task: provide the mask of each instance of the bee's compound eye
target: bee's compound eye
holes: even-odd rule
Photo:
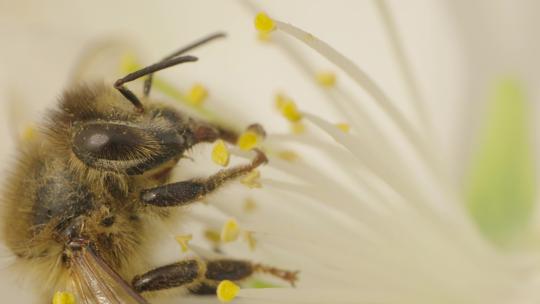
[[[76,157],[86,165],[90,167],[108,171],[120,172],[130,175],[139,175],[183,153],[186,148],[185,139],[174,129],[165,129],[161,126],[153,128],[148,125],[136,125],[119,122],[88,122],[77,125],[72,138],[71,147]]]
[[[81,157],[89,157],[110,160],[119,160],[126,159],[127,155],[134,153],[140,149],[145,143],[145,135],[136,128],[128,126],[108,123],[99,123],[94,124],[88,124],[83,126],[76,133],[73,139],[73,149],[76,154]]]

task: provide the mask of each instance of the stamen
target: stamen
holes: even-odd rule
[[[190,234],[188,235],[180,235],[175,237],[176,240],[179,244],[181,246],[182,252],[187,252],[189,248],[189,243],[192,239],[192,235]]]
[[[208,91],[207,90],[203,85],[199,84],[194,84],[191,88],[186,96],[187,101],[191,103],[192,105],[197,106],[201,106],[204,102],[206,99],[208,95]]]
[[[384,0],[374,2],[378,10],[387,33],[392,50],[398,64],[398,69],[407,88],[412,102],[415,107],[423,126],[428,130],[425,131],[430,132],[430,122],[424,105],[426,104],[418,86],[417,81],[413,74],[410,63],[407,59],[402,42],[399,36],[398,30],[388,7]]]
[[[243,236],[244,236],[244,240],[248,243],[249,249],[252,251],[254,251],[256,247],[257,241],[254,237],[253,234],[255,234],[251,231],[246,231]]]
[[[52,302],[54,304],[75,304],[75,298],[73,294],[69,292],[58,291],[54,294]]]
[[[240,231],[238,223],[235,219],[231,218],[226,222],[225,223],[222,229],[221,234],[221,241],[226,243],[235,241],[238,238]]]
[[[227,146],[223,140],[218,140],[214,146],[214,147],[211,154],[213,162],[217,164],[224,167],[228,165],[229,163],[230,158],[230,154],[228,149]]]
[[[298,110],[296,105],[294,101],[290,98],[282,94],[277,94],[275,98],[275,102],[276,106],[283,116],[292,122],[297,122],[301,120],[302,116]]]
[[[404,135],[418,153],[432,166],[432,170],[434,165],[434,157],[431,150],[427,149],[424,139],[413,126],[410,122],[393,103],[381,88],[368,75],[349,59],[318,38],[290,24],[273,19],[276,29],[280,30],[304,43],[308,46],[339,67],[346,73],[371,96],[388,116],[391,121],[402,131]]]
[[[329,72],[320,72],[316,74],[316,80],[318,84],[324,87],[331,87],[335,86],[336,82],[336,77],[335,73]]]
[[[223,280],[225,281],[221,281],[217,288],[217,291],[216,291],[218,299],[222,302],[229,302],[233,300],[237,296],[239,291],[240,291],[240,287],[233,282],[228,280]]]
[[[257,30],[263,33],[268,33],[272,32],[275,28],[276,27],[274,22],[266,13],[262,12],[261,12],[256,15],[254,22],[255,26]]]
[[[240,180],[240,182],[250,188],[262,188],[262,185],[260,181],[260,171],[258,170],[252,170],[251,172],[247,174],[244,178]]]
[[[259,141],[259,137],[257,133],[253,131],[249,130],[247,130],[239,136],[237,144],[240,149],[246,151],[250,150],[254,148],[258,145]]]
[[[289,150],[282,150],[284,151],[277,152],[277,157],[279,157],[281,159],[291,162],[298,160],[300,157],[296,152]]]
[[[292,133],[295,134],[300,134],[305,133],[306,129],[306,125],[302,122],[301,121],[297,122],[291,123],[290,128]]]

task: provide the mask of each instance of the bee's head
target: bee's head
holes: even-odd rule
[[[81,162],[90,167],[106,171],[111,171],[133,175],[138,175],[157,167],[172,159],[179,159],[187,149],[200,142],[211,142],[220,137],[220,130],[212,125],[196,120],[168,106],[152,104],[148,106],[143,113],[123,113],[123,109],[99,113],[99,118],[94,117],[90,119],[75,120],[72,125],[71,138],[72,151]]]
[[[161,61],[133,72],[118,80],[111,86],[79,87],[64,94],[60,111],[56,116],[68,130],[67,135],[70,139],[70,147],[77,159],[87,166],[100,170],[135,175],[141,174],[159,166],[172,159],[179,159],[185,150],[200,142],[209,142],[223,136],[222,131],[214,126],[192,119],[170,107],[147,102],[143,103],[137,95],[127,88],[125,84],[145,76],[144,97],[149,96],[153,73],[182,63],[198,61],[196,57],[182,54],[208,42],[226,36],[222,33],[216,33],[178,50]],[[64,130],[53,127],[53,131],[66,135]]]

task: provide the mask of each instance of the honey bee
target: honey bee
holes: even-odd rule
[[[186,151],[196,145],[220,139],[235,144],[238,134],[225,128],[190,116],[168,105],[162,104],[149,98],[153,73],[182,63],[193,62],[198,58],[184,54],[192,49],[225,35],[217,33],[189,45],[158,62],[129,74],[111,85],[99,84],[81,84],[64,91],[57,108],[50,112],[37,140],[21,143],[19,160],[12,175],[7,177],[7,188],[4,198],[4,217],[1,230],[4,242],[17,258],[16,263],[25,274],[41,282],[42,292],[50,295],[56,290],[71,290],[79,303],[148,303],[145,293],[180,287],[194,294],[212,294],[221,280],[241,281],[256,272],[266,272],[293,283],[296,279],[296,272],[290,272],[244,260],[224,258],[218,259],[187,259],[150,270],[146,258],[155,234],[155,226],[161,222],[171,220],[176,209],[193,203],[218,190],[226,183],[244,175],[267,162],[265,154],[257,149],[253,150],[255,156],[249,163],[224,169],[208,177],[174,182],[170,181],[172,170],[183,157]],[[145,78],[142,99],[133,93],[125,84],[140,78]]]

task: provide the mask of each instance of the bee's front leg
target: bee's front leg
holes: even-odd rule
[[[257,154],[250,164],[246,165],[242,165],[223,170],[205,179],[197,180],[191,180],[168,184],[150,189],[143,190],[140,195],[141,201],[146,204],[163,207],[178,206],[188,204],[201,199],[206,195],[216,190],[227,182],[244,175],[250,172],[262,164],[266,163],[267,159],[264,153],[258,150],[254,150]]]

